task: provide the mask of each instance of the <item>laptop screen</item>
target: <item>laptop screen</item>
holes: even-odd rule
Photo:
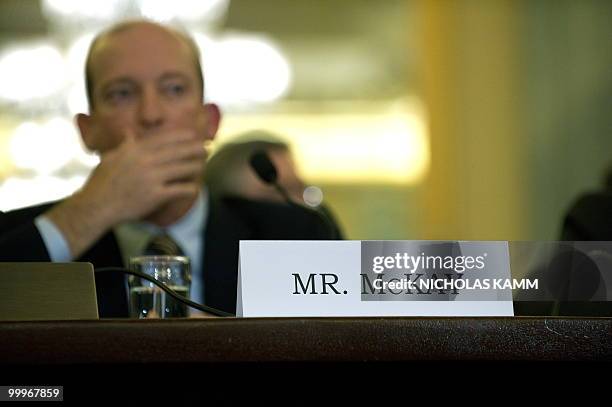
[[[68,320],[98,319],[98,312],[93,265],[89,263],[47,263],[39,262],[5,263],[0,262],[0,321]]]

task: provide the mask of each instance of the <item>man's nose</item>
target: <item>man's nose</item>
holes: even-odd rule
[[[139,122],[143,130],[154,130],[162,126],[164,122],[164,109],[163,102],[158,94],[157,90],[152,88],[145,88],[143,91],[139,108]]]

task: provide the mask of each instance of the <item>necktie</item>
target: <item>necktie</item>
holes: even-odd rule
[[[146,247],[144,251],[144,255],[175,255],[173,256],[185,255],[181,249],[178,245],[170,236],[166,234],[158,235],[151,238]]]

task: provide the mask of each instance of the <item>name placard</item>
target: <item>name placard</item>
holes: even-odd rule
[[[513,316],[512,289],[508,243],[502,241],[241,241],[238,280],[237,317],[317,317],[360,316]]]

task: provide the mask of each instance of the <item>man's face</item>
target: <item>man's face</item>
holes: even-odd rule
[[[114,148],[121,143],[127,131],[139,138],[160,134],[169,137],[178,132],[189,132],[203,141],[214,138],[217,123],[211,124],[211,113],[216,107],[202,104],[201,86],[191,50],[183,40],[160,27],[150,24],[142,24],[110,35],[102,39],[93,52],[91,64],[92,96],[93,105],[91,115],[79,118],[79,123],[85,143],[91,149],[103,153]]]

